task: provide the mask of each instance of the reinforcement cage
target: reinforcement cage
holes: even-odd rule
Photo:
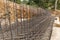
[[[43,9],[39,7],[38,8],[36,7],[30,6],[32,5],[27,5],[22,3],[18,4],[17,5],[16,0],[9,1],[7,0],[0,0],[0,5],[1,3],[0,10],[0,40],[46,40],[44,39],[49,40],[50,40],[52,29],[53,23],[53,19],[50,13],[51,12],[47,12],[49,11]],[[45,37],[47,36],[48,38]],[[45,33],[47,32],[47,34]],[[49,31],[47,31],[47,30],[48,30]]]

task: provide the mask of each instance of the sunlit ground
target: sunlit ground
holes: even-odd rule
[[[60,24],[59,20],[55,20],[54,23],[53,30],[51,38],[51,40],[60,40]]]
[[[52,33],[51,40],[60,40],[60,28],[58,27],[53,27],[53,32]]]

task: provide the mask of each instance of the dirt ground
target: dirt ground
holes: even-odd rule
[[[53,31],[52,32],[51,40],[60,40],[60,24],[57,24],[57,23],[59,23],[59,21],[56,22],[56,24],[53,25]],[[55,21],[54,21],[55,22]],[[56,24],[57,24],[57,25]]]
[[[53,32],[52,33],[51,40],[60,40],[60,27],[53,27]]]

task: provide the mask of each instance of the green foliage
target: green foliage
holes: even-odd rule
[[[22,0],[15,0],[17,4],[18,3],[22,3],[34,6],[41,7],[47,9],[45,8],[50,9],[54,9],[55,5],[55,1],[57,0],[27,0],[29,1],[23,0],[23,2],[20,1]],[[57,6],[58,4],[58,9],[60,9],[60,0],[59,0]],[[14,0],[10,0],[12,1]]]
[[[8,0],[19,4],[21,3],[21,0]]]
[[[59,9],[60,11],[60,0],[58,2],[57,9]]]

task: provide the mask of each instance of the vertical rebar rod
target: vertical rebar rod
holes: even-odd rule
[[[1,22],[3,18],[2,14],[0,19],[0,25],[1,31],[3,38],[3,40],[5,39],[4,36],[4,30],[2,26],[4,25],[1,25],[2,22]],[[4,0],[3,0],[3,4],[4,4]]]
[[[2,35],[3,39],[4,40],[4,33],[2,28],[1,23],[2,20],[0,18],[0,26]]]
[[[26,5],[23,4],[23,10],[21,11],[23,11],[22,15],[23,13],[22,17],[23,15],[22,22],[24,23],[22,23],[24,35],[25,37],[25,22],[23,22],[25,18],[26,14],[25,16],[26,13],[25,12],[26,10],[25,9]],[[25,40],[26,40],[26,39],[25,38]]]
[[[28,29],[27,27],[27,32],[30,33],[29,26],[30,28],[29,23],[29,16],[32,16],[28,14],[30,14],[30,7],[27,6],[27,10],[25,11],[29,11],[27,13],[27,20],[28,26],[27,24]],[[29,40],[29,35],[27,35],[27,40]],[[29,9],[28,10],[28,8],[29,8]]]
[[[27,5],[25,5],[25,9],[26,13],[25,16],[27,16],[26,20],[27,19],[26,23],[27,22],[28,23],[28,15],[29,17],[28,13],[28,9]],[[28,26],[29,25],[25,25],[27,26],[26,30],[27,28],[26,32],[27,31],[27,35],[28,33],[29,33]],[[27,38],[24,40],[28,40],[28,36],[28,35],[27,36]]]
[[[23,25],[22,21],[22,18],[23,14],[22,16],[23,12],[23,6],[21,4],[23,3],[20,3],[20,8],[19,6],[20,10],[20,35],[21,35],[23,30],[22,27],[23,29],[22,23]],[[20,40],[22,40],[21,38]],[[20,36],[20,37],[21,37],[22,36]]]
[[[24,30],[24,28],[23,30],[24,26],[23,24],[25,23],[23,23],[24,15],[24,4],[22,4],[21,7],[22,8],[21,11],[21,33],[23,36],[24,32],[23,34]],[[22,40],[21,38],[20,40]]]
[[[12,29],[10,17],[11,15],[10,16],[9,6],[9,2],[10,1],[6,0],[6,11],[8,15],[7,16],[7,17],[9,21],[9,26],[11,34],[11,40],[13,40]]]
[[[51,24],[50,22],[51,32],[49,38],[49,40],[51,40],[52,33],[53,29],[54,18],[55,17],[51,18]]]
[[[5,25],[6,29],[5,27],[7,34],[6,34],[8,37],[8,31],[7,27],[8,23],[6,22],[8,22],[6,16],[7,16],[6,11],[6,5],[4,5],[5,10],[4,8],[5,16]],[[5,1],[2,3],[5,4],[4,2],[7,2]]]
[[[21,21],[20,28],[20,34],[22,34],[22,9],[21,11],[22,7],[20,2],[20,23]]]
[[[16,3],[13,3],[14,7],[15,18],[16,22],[17,33],[18,35],[18,18],[17,7],[16,0],[14,0],[12,1]]]

